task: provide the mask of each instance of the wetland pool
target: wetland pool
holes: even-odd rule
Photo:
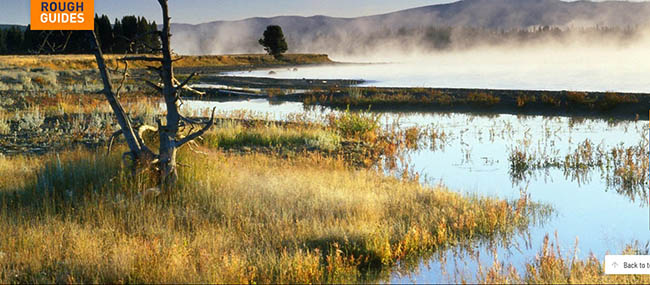
[[[555,233],[564,257],[576,253],[579,258],[585,258],[592,252],[601,260],[606,253],[619,253],[628,244],[635,241],[645,244],[649,239],[648,189],[647,176],[648,121],[619,121],[550,116],[484,115],[462,113],[436,112],[427,113],[381,112],[381,122],[387,127],[398,123],[400,128],[415,126],[436,130],[436,140],[430,134],[421,136],[421,146],[416,150],[410,150],[399,164],[419,173],[423,183],[444,185],[453,191],[517,200],[523,192],[533,201],[548,204],[553,208],[553,214],[516,237],[506,246],[477,245],[474,253],[451,248],[444,253],[444,263],[436,258],[422,261],[417,271],[406,274],[394,273],[389,281],[399,283],[407,282],[430,283],[469,281],[480,265],[491,267],[495,257],[507,265],[511,264],[521,272],[525,270],[524,263],[532,261],[540,250],[545,235],[550,235],[553,241]],[[625,186],[612,182],[612,169],[595,167],[582,171],[552,167],[528,171],[524,176],[513,175],[511,156],[516,149],[541,157],[557,157],[561,159],[574,154],[586,140],[595,153],[606,155],[614,149],[643,148],[643,154],[635,162],[645,167],[642,183]],[[253,112],[268,119],[279,120],[299,114],[314,121],[321,121],[328,113],[341,111],[322,107],[305,107],[299,102],[271,103],[263,98],[232,102],[186,101],[183,107],[185,112],[203,113],[215,106],[219,112]]]

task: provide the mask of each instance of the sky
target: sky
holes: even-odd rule
[[[169,0],[172,22],[195,24],[219,20],[236,20],[253,17],[265,17],[285,15],[296,15],[305,16],[322,15],[338,17],[354,17],[386,13],[404,9],[443,3],[453,2],[453,0]],[[161,18],[160,11],[157,1],[153,0],[95,0],[95,13],[100,14],[107,14],[112,19],[126,15],[133,15],[144,16],[148,19],[153,19],[159,22]],[[0,0],[0,24],[19,24],[26,25],[29,21],[29,0]]]

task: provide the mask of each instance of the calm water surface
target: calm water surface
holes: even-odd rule
[[[642,92],[650,92],[650,60],[645,46],[633,47],[546,47],[502,50],[492,49],[445,53],[389,59],[383,64],[337,65],[314,66],[310,67],[282,68],[226,73],[230,75],[299,79],[363,79],[369,81],[363,86],[392,87],[483,88],[488,89],[547,90]]]
[[[523,236],[515,238],[514,243],[520,246],[511,248],[497,247],[498,260],[514,265],[522,273],[524,263],[533,259],[539,251],[545,235],[557,233],[562,251],[569,256],[573,255],[576,238],[579,239],[577,255],[583,259],[591,252],[603,259],[606,252],[619,253],[627,243],[638,240],[645,244],[649,239],[649,223],[646,184],[634,195],[624,195],[617,193],[616,188],[609,185],[599,169],[577,178],[558,169],[535,171],[533,175],[519,181],[513,179],[510,174],[509,153],[516,146],[526,145],[529,150],[544,153],[555,153],[562,156],[574,150],[579,143],[587,139],[605,149],[616,146],[630,146],[642,144],[647,148],[648,121],[626,121],[616,123],[598,119],[577,120],[565,117],[498,115],[484,116],[456,113],[411,113],[387,112],[382,114],[382,119],[387,125],[398,120],[403,127],[410,126],[433,127],[447,137],[446,142],[409,152],[408,161],[428,184],[443,184],[453,191],[513,199],[519,198],[522,191],[528,193],[533,201],[547,203],[554,208],[555,214],[542,224],[531,228],[529,237]],[[460,275],[470,280],[477,270],[477,263],[464,253],[454,256],[451,249],[445,263],[424,260],[418,271],[404,276],[394,273],[391,282],[455,282]],[[306,112],[315,121],[333,110],[325,108],[306,111],[301,103],[272,104],[262,99],[219,103],[215,102],[195,101],[186,102],[185,111],[206,109],[216,106],[219,111],[251,110],[272,119],[282,119],[291,114]],[[486,246],[479,246],[481,265],[490,267],[494,258],[491,250]]]

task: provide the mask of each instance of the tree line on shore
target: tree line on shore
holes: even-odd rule
[[[0,28],[0,55],[60,54],[81,54],[92,53],[88,31],[39,31],[31,30],[30,27],[11,26],[7,28]],[[121,20],[116,18],[112,24],[107,15],[95,16],[95,32],[100,42],[104,53],[122,54],[127,53],[148,53],[161,47],[160,40],[156,34],[158,30],[156,22],[148,20],[144,17],[130,16],[124,16]]]

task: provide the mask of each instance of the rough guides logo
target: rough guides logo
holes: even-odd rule
[[[31,30],[94,30],[94,0],[53,1],[37,0],[31,0]]]

